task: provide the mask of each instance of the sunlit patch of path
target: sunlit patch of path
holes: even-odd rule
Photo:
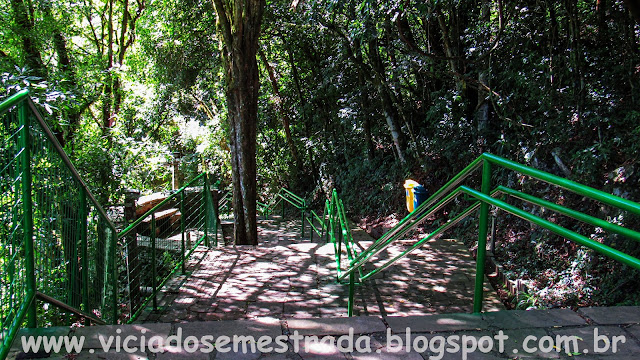
[[[158,298],[159,308],[155,311],[149,306],[137,322],[183,322],[271,317],[280,319],[347,316],[348,285],[336,283],[334,247],[316,236],[312,243],[308,237],[300,238],[300,220],[283,220],[276,215],[259,221],[259,246],[220,246],[209,249],[200,246],[189,261],[186,275],[179,275],[169,281]],[[461,242],[448,239],[440,239],[427,244],[371,280],[357,286],[354,315],[403,316],[442,313],[471,312],[475,269],[475,261]],[[382,261],[399,253],[409,243],[401,241],[382,252],[373,262]],[[502,307],[494,291],[487,284],[485,310],[496,310]],[[360,247],[366,247],[373,239],[364,231],[354,226],[353,234]]]

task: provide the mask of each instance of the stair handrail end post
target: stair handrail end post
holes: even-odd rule
[[[479,313],[482,311],[484,278],[485,274],[486,249],[488,229],[489,205],[487,202],[482,202],[480,206],[478,240],[476,260],[476,272],[474,298],[473,313]],[[482,166],[482,175],[481,192],[487,196],[491,196],[491,163],[485,159]]]
[[[202,197],[203,195],[204,215],[204,230],[205,242],[205,246],[209,247],[210,243],[209,242],[208,232],[209,228],[209,206],[207,192],[209,189],[208,175],[205,173],[204,179],[203,190]]]
[[[151,244],[152,250],[151,248],[152,254],[151,258],[152,266],[152,282],[153,310],[156,311],[157,309],[157,298],[156,294],[157,286],[157,261],[156,255],[157,257],[156,250],[156,217],[154,212],[151,218]]]
[[[30,120],[27,111],[27,102],[23,101],[18,106],[18,114],[19,122],[21,127],[19,140],[22,151],[22,156],[21,163],[23,171],[21,177],[23,212],[23,222],[25,257],[26,288],[27,298],[35,298],[36,291],[34,242],[33,235],[32,189],[30,138]],[[30,328],[37,328],[37,322],[36,303],[33,299],[27,310],[27,326]]]
[[[185,264],[185,254],[186,250],[185,235],[185,218],[184,195],[184,191],[180,193],[180,221],[181,243],[181,261],[182,259],[181,271],[183,275],[186,273]]]
[[[349,290],[348,311],[348,317],[352,317],[353,315],[353,310],[355,294],[355,272],[351,272],[349,276]]]
[[[88,313],[90,312],[89,299],[89,265],[88,256],[87,219],[88,214],[87,205],[87,199],[85,190],[80,186],[80,206],[79,217],[81,221],[79,225],[81,249],[82,255],[82,268],[81,277],[83,286],[81,290],[82,296],[82,303],[84,306],[83,310]]]
[[[302,203],[301,214],[302,218],[301,227],[301,237],[304,238],[305,234],[305,223],[304,225],[305,220],[306,202],[304,199]]]
[[[113,319],[112,324],[114,325],[118,324],[118,297],[119,293],[118,288],[118,273],[116,261],[116,250],[118,234],[115,230],[111,230],[110,253],[111,254],[109,264],[111,266],[112,278],[112,293]]]

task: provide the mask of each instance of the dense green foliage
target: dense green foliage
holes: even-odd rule
[[[337,188],[354,214],[382,216],[403,211],[402,182],[409,176],[434,190],[485,150],[635,200],[640,200],[638,158],[640,127],[640,28],[621,0],[518,1],[487,0],[375,1],[307,1],[269,1],[265,10],[258,61],[261,71],[258,135],[258,185],[266,195],[284,185],[320,200],[332,188]],[[189,159],[205,159],[206,166],[228,184],[230,180],[228,128],[219,40],[214,33],[216,17],[211,1],[105,1],[89,2],[0,0],[0,67],[3,97],[27,86],[34,91],[64,145],[103,201],[118,202],[123,188],[132,187],[151,190],[166,186],[171,173],[163,163],[171,162],[173,152]],[[502,222],[506,259],[519,267],[518,256],[542,254],[549,259],[531,267],[534,277],[546,268],[578,270],[580,277],[617,276],[623,268],[604,261],[592,262],[593,257],[543,233],[537,233],[511,220]],[[571,202],[582,209],[628,224],[633,220],[560,192],[511,176],[507,181],[523,184],[550,198]],[[572,303],[621,302],[629,300],[621,291],[635,285],[638,277],[630,271],[603,286],[605,291]],[[543,239],[542,245],[520,240],[511,251],[509,239]],[[191,161],[191,174],[203,167],[203,161]],[[603,241],[614,241],[597,235],[595,229],[581,229]]]

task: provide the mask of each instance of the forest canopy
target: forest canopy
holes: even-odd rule
[[[402,181],[411,176],[433,192],[480,154],[487,151],[631,199],[640,200],[638,158],[640,127],[640,31],[632,2],[619,0],[507,1],[500,0],[342,1],[266,1],[255,55],[259,80],[256,127],[257,194],[260,199],[284,186],[318,200],[335,187],[355,215],[383,216],[402,211]],[[0,93],[3,98],[29,87],[59,140],[104,205],[121,202],[126,187],[151,192],[168,187],[171,170],[165,165],[177,157],[185,163],[185,177],[207,168],[224,185],[232,183],[230,130],[223,51],[216,27],[216,5],[211,0],[81,0],[0,0]]]

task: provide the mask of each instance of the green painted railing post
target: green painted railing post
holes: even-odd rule
[[[216,189],[216,197],[212,199],[213,201],[212,207],[213,209],[214,231],[214,246],[218,246],[218,230],[220,226],[219,221],[219,196],[220,192]]]
[[[207,192],[210,191],[209,187],[208,174],[205,174],[204,179],[203,193],[204,215],[204,228],[205,242],[205,246],[210,247],[209,236],[209,204],[208,199]]]
[[[302,221],[301,226],[301,237],[304,238],[305,234],[305,217],[306,203],[304,200],[302,205],[301,212],[301,217]]]
[[[477,257],[474,299],[473,312],[478,313],[482,312],[484,277],[485,273],[486,248],[488,228],[489,204],[483,201],[480,206],[478,243],[477,250]],[[484,159],[482,170],[482,178],[481,191],[482,193],[490,196],[491,188],[491,163]]]
[[[152,276],[153,310],[157,310],[157,295],[156,297],[157,283],[156,279],[157,273],[157,265],[156,242],[156,222],[155,213],[153,213],[151,220],[151,242],[152,252],[151,256],[152,268]]]
[[[353,316],[354,295],[355,293],[355,272],[351,272],[350,276],[349,277],[349,290],[348,311],[348,316],[351,317]]]
[[[181,213],[180,220],[181,242],[181,258],[182,262],[181,269],[183,275],[186,271],[185,266],[186,259],[185,258],[185,253],[186,249],[185,242],[185,219],[184,194],[184,190],[180,194],[180,215]]]
[[[111,267],[112,277],[112,293],[113,319],[112,324],[118,324],[118,298],[119,294],[118,287],[118,271],[116,265],[116,250],[117,236],[117,232],[111,230],[110,252],[109,265]]]
[[[344,238],[343,237],[343,231],[342,226],[340,222],[340,206],[338,202],[336,200],[335,213],[335,217],[336,217],[335,221],[336,227],[338,231],[337,241],[338,247],[338,261],[341,265],[342,251],[342,246]]]
[[[321,224],[321,231],[320,238],[321,240],[325,233],[326,223],[327,207],[327,201],[325,201],[325,206],[323,212],[322,220],[320,226]]]
[[[329,224],[328,215],[330,218],[329,209],[330,204],[328,199],[325,202],[325,209],[323,213],[323,219],[322,217],[323,222],[322,226],[322,233],[324,236],[327,243],[329,242],[329,233],[328,222]]]
[[[30,136],[30,121],[27,111],[27,102],[23,102],[19,106],[18,112],[19,122],[21,127],[19,140],[22,151],[21,163],[22,171],[21,183],[22,187],[23,216],[24,246],[26,286],[27,297],[35,296],[36,291],[35,262],[33,232],[32,193],[32,182],[30,162],[31,155],[29,138]],[[37,327],[36,303],[35,300],[29,305],[27,312],[27,327],[32,328]]]
[[[285,213],[285,201],[283,197],[281,195],[282,207],[282,219],[284,219]]]
[[[111,288],[112,294],[111,301],[113,321],[111,323],[114,325],[118,324],[118,296],[120,292],[118,290],[118,270],[116,267],[116,244],[118,241],[118,233],[110,229],[109,245],[107,270],[105,271],[106,277],[105,282],[109,281],[109,271],[111,271]]]
[[[84,189],[80,187],[80,196],[79,223],[80,239],[82,255],[82,271],[81,275],[82,279],[82,298],[83,310],[90,313],[89,302],[89,268],[87,233],[87,204],[86,193]]]

